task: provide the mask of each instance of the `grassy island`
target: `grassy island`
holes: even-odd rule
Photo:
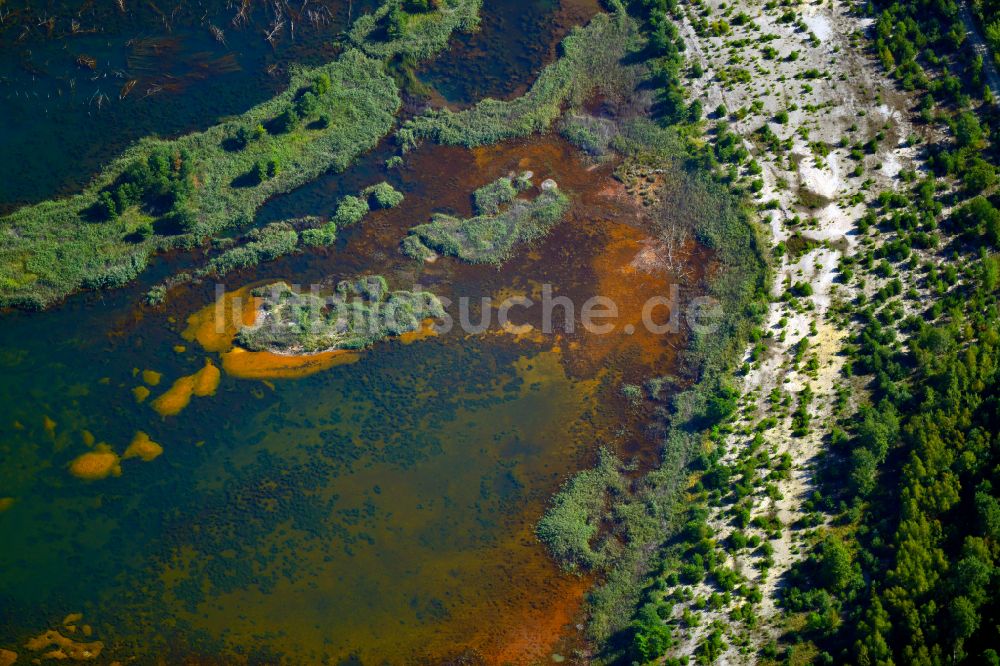
[[[335,294],[328,296],[313,292],[301,293],[293,291],[284,281],[257,289],[253,294],[263,298],[255,324],[241,330],[237,336],[237,343],[248,350],[292,354],[361,349],[386,338],[416,331],[425,319],[444,317],[443,306],[437,297],[429,292],[390,291],[383,276],[368,276],[339,283]]]
[[[532,200],[515,199],[519,187],[526,181],[522,178],[515,181],[505,177],[477,191],[475,196],[480,214],[466,220],[443,214],[435,214],[431,222],[413,227],[403,243],[403,251],[413,258],[425,259],[437,253],[453,256],[472,263],[501,263],[510,258],[518,246],[544,236],[562,217],[569,205],[569,200],[551,180],[540,194]]]

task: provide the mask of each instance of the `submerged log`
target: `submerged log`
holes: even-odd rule
[[[219,28],[212,24],[208,24],[209,31],[215,40],[221,44],[226,45],[225,37],[223,31]]]
[[[123,85],[120,91],[120,100],[123,100],[132,90],[137,83],[137,79],[130,79]]]

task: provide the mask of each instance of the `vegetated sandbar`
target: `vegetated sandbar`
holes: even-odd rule
[[[373,15],[360,18],[351,34],[358,41],[330,64],[293,73],[288,90],[231,121],[171,141],[149,138],[139,142],[100,173],[86,190],[76,196],[25,207],[0,220],[0,306],[45,307],[78,289],[116,287],[132,281],[145,267],[150,254],[173,247],[190,246],[229,227],[246,224],[267,198],[296,188],[328,170],[342,170],[391,131],[400,102],[397,86],[385,70],[387,60],[399,54],[425,58],[446,45],[448,36],[456,29],[475,29],[481,0],[442,0],[438,9],[411,14],[402,10],[402,0],[390,0]],[[375,32],[387,35],[375,45]]]

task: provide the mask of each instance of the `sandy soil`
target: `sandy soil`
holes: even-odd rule
[[[738,133],[762,169],[759,201],[775,201],[776,207],[763,213],[776,246],[798,234],[808,242],[807,252],[777,260],[772,302],[766,320],[766,352],[742,379],[742,415],[726,442],[725,462],[736,461],[745,452],[762,417],[775,416],[778,424],[764,432],[765,448],[772,460],[787,453],[792,463],[788,478],[776,482],[778,493],[765,494],[763,481],[753,499],[753,516],[776,516],[783,526],[779,539],[771,539],[773,564],[764,576],[758,568],[760,557],[747,548],[729,556],[727,564],[760,587],[764,597],[756,612],[763,621],[753,631],[728,616],[738,601],[718,611],[696,610],[693,603],[677,605],[675,617],[689,608],[700,616],[699,626],[690,628],[670,656],[692,655],[714,624],[724,626],[728,648],[717,664],[753,663],[756,649],[776,635],[779,611],[776,606],[781,578],[803,551],[800,544],[810,528],[792,527],[806,515],[801,506],[813,492],[813,465],[828,427],[838,387],[844,383],[842,345],[849,331],[831,315],[831,306],[854,297],[853,289],[837,281],[840,256],[858,249],[853,229],[865,206],[848,201],[854,195],[894,188],[901,171],[918,168],[909,139],[916,130],[908,121],[912,101],[895,90],[878,65],[864,51],[863,31],[871,23],[850,15],[843,1],[798,6],[796,22],[781,22],[782,6],[769,11],[745,0],[730,3],[708,0],[708,21],[726,18],[733,33],[727,35],[698,37],[692,21],[699,19],[698,10],[690,5],[682,29],[691,60],[700,62],[706,74],[692,83],[692,94],[710,114],[722,103],[730,113],[730,129]],[[816,394],[809,407],[812,420],[808,435],[792,436],[791,415],[806,384]],[[881,132],[884,137],[874,154],[865,154],[859,176],[849,148],[838,147],[843,136],[852,144],[867,142]],[[792,150],[776,156],[754,134],[765,122],[781,140],[792,139]],[[728,506],[714,509],[710,522],[722,543],[734,529]],[[792,284],[808,281],[813,293],[790,303],[778,299]],[[789,406],[776,411],[768,399],[774,388],[791,397]],[[693,587],[694,599],[706,598],[717,590],[709,584]],[[795,346],[805,337],[809,347],[801,363],[795,364]],[[751,21],[743,26],[733,25],[733,18],[744,11]],[[743,532],[769,540],[762,530],[752,527]],[[748,83],[737,83],[740,69],[750,73]],[[813,146],[821,141],[831,148],[825,156]],[[851,388],[848,402],[864,399]],[[787,111],[788,122],[777,122],[775,115]],[[764,56],[765,46],[774,50],[770,59]],[[746,38],[745,46],[732,42]]]

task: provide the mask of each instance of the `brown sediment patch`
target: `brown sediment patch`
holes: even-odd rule
[[[185,376],[176,380],[170,389],[151,403],[152,408],[162,416],[170,416],[178,414],[189,404],[192,396],[194,383],[193,376]]]
[[[564,577],[552,582],[553,603],[546,605],[527,604],[518,618],[511,618],[510,626],[498,636],[497,643],[486,659],[487,664],[502,665],[520,663],[542,663],[549,662],[558,643],[565,638],[568,628],[574,624],[585,595],[594,581],[584,578],[575,578]]]
[[[104,479],[110,476],[121,476],[120,458],[107,444],[98,444],[94,451],[84,453],[72,461],[69,467],[70,473],[78,478],[89,481]]]
[[[62,625],[65,626],[73,625],[83,619],[83,613],[71,613],[66,615],[62,622]]]
[[[149,438],[148,434],[142,431],[137,431],[132,441],[126,449],[122,457],[125,460],[137,457],[146,462],[152,461],[163,453],[163,447]]]
[[[15,501],[15,497],[0,497],[0,513],[10,509],[14,505]]]
[[[205,366],[194,374],[177,379],[171,388],[151,403],[152,408],[162,416],[172,416],[178,414],[189,405],[192,396],[202,397],[214,394],[221,380],[221,374],[218,368],[212,364],[211,360],[206,359]]]
[[[137,386],[131,390],[137,403],[143,403],[147,399],[150,394],[150,390],[144,386]]]
[[[95,436],[88,430],[83,430],[81,434],[83,442],[87,446],[93,446],[96,440]]]
[[[162,373],[157,372],[152,370],[147,369],[142,371],[142,378],[144,382],[150,386],[158,386],[162,378]]]
[[[196,341],[205,351],[224,353],[232,348],[234,339],[241,327],[253,325],[256,319],[256,311],[260,300],[250,294],[255,285],[248,285],[236,290],[227,292],[213,302],[188,317],[186,328],[181,334],[184,339],[190,342]]]
[[[357,362],[361,357],[361,353],[344,350],[337,350],[309,355],[283,355],[270,352],[251,352],[236,346],[230,351],[222,355],[222,368],[228,375],[241,379],[295,379],[309,376],[336,366]]]
[[[66,637],[54,630],[50,630],[38,636],[28,640],[25,644],[26,649],[37,652],[49,650],[40,655],[40,659],[73,660],[80,661],[98,659],[105,645],[101,641],[85,642],[78,642]]]
[[[10,650],[4,649],[0,649],[0,666],[11,666],[16,663],[19,655],[15,652]]]

